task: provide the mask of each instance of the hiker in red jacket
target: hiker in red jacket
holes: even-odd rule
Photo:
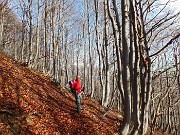
[[[81,94],[84,89],[84,87],[83,89],[80,81],[80,76],[78,75],[77,74],[76,78],[77,79],[71,82],[71,87],[74,91],[76,101],[77,109],[78,113],[81,113],[81,109],[82,95]]]

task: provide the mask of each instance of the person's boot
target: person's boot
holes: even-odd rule
[[[81,110],[77,110],[78,114],[81,114]]]

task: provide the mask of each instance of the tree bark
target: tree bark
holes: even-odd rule
[[[129,133],[129,129],[131,118],[131,97],[130,86],[129,81],[130,81],[129,77],[130,77],[128,70],[129,71],[128,67],[129,59],[129,53],[127,41],[127,37],[126,24],[127,26],[126,17],[126,10],[124,9],[127,9],[126,1],[122,0],[121,0],[121,4],[122,20],[122,73],[124,96],[124,102],[125,100],[124,107],[124,116],[122,125],[120,129],[121,134],[123,135],[127,135]]]

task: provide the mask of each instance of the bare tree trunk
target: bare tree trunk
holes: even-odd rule
[[[134,34],[132,35],[134,36],[129,39],[133,38],[134,40],[134,49],[135,53],[134,58],[134,65],[133,73],[131,73],[132,83],[132,104],[133,102],[132,107],[133,111],[132,114],[132,118],[133,126],[134,126],[132,131],[131,134],[133,135],[137,135],[138,133],[139,128],[140,124],[140,120],[139,115],[140,112],[139,107],[139,97],[140,93],[139,95],[138,79],[138,60],[139,62],[138,50],[137,39],[138,39],[136,35],[136,22],[134,10],[134,5],[132,1],[133,0],[130,0],[130,13],[132,14],[130,14],[133,30],[132,30]],[[129,59],[133,59],[133,58],[131,58]]]
[[[68,66],[68,31],[66,28],[66,30],[65,34],[66,32],[65,37],[66,37],[65,42],[65,71],[66,77],[65,78],[65,82],[68,82],[68,68],[67,70]]]
[[[57,53],[56,46],[56,25],[57,11],[57,1],[54,1],[53,4],[53,19],[52,17],[53,21],[52,19],[53,23],[53,77],[56,82],[56,57]]]
[[[47,31],[48,27],[47,29],[47,24],[48,18],[47,20],[48,12],[47,6],[48,8],[47,0],[44,0],[44,5],[45,3],[44,7],[45,5],[44,12],[44,20],[43,18],[44,24],[44,59],[43,72],[45,73],[47,70],[48,64],[47,60],[48,50],[48,46],[47,48],[48,44],[47,46],[48,36],[48,32]]]
[[[102,73],[101,66],[102,68],[101,55],[101,40],[99,38],[100,34],[98,34],[98,1],[96,0],[94,0],[95,6],[96,21],[96,26],[95,24],[96,30],[96,38],[95,38],[97,51],[98,57],[98,64],[99,62],[98,69],[98,77],[99,83],[98,90],[99,88],[98,95],[99,93],[99,98],[101,101],[102,104],[102,96],[101,91],[103,91],[103,86],[102,77]]]
[[[95,19],[96,17],[95,24],[95,31],[96,35],[95,33],[95,39],[96,47],[98,48],[99,41],[98,38],[98,0],[94,0],[95,16],[96,16]],[[91,91],[91,97],[94,97],[94,93],[95,89],[93,88]],[[97,51],[99,51],[98,49]],[[99,62],[100,62],[100,61],[99,60]]]
[[[21,6],[21,7],[23,11],[22,25],[22,29],[21,32],[22,30],[21,35],[22,35],[21,46],[22,44],[21,53],[21,61],[24,62],[24,57],[25,43],[25,29],[26,25],[25,14],[25,7]],[[21,3],[21,2],[20,1],[20,3]]]
[[[88,77],[90,88],[89,87],[90,91],[91,92],[93,88],[93,82],[92,78],[93,78],[92,74],[93,70],[92,72],[93,68],[92,63],[92,49],[91,40],[90,25],[91,25],[90,22],[90,1],[88,0],[86,0],[87,6],[87,21],[88,29],[87,27],[88,31],[88,41],[89,51],[88,49],[89,53],[89,72],[88,76],[89,75]],[[91,95],[92,97],[92,92]]]
[[[86,71],[86,66],[87,68],[86,63],[87,63],[86,60],[86,46],[87,48],[86,43],[86,28],[85,30],[86,25],[85,16],[86,18],[85,6],[86,8],[85,4],[85,0],[84,1],[84,5],[83,18],[83,38],[84,52],[84,77],[83,75],[84,79],[84,82],[83,82],[85,89],[85,94],[87,90],[86,83],[86,76],[87,78]]]
[[[32,0],[28,0],[28,14],[27,18],[29,19],[29,32],[28,39],[29,37],[28,46],[28,65],[32,66],[31,65],[33,60],[33,56],[32,41],[32,35],[33,37],[32,33],[33,35],[32,30],[33,30],[32,27]]]
[[[59,1],[58,4],[58,12],[57,10],[58,14],[58,18],[57,16],[58,20],[58,26],[57,30],[58,28],[57,39],[56,45],[57,43],[56,47],[58,48],[56,48],[57,52],[56,60],[57,66],[56,65],[57,69],[57,74],[58,82],[61,83],[61,65],[60,67],[61,63],[61,56],[60,52],[61,48],[60,50],[61,46],[61,41],[62,43],[61,38],[61,20],[62,22],[61,15],[61,1]],[[67,75],[67,80],[69,80],[68,77]],[[68,71],[66,71],[67,73],[68,75]],[[70,66],[65,67],[67,68]]]
[[[107,5],[106,0],[104,0],[104,26],[105,24],[104,33],[104,39],[103,52],[104,56],[102,56],[103,60],[103,64],[104,62],[103,67],[104,77],[103,82],[104,80],[104,85],[105,85],[103,90],[105,91],[103,91],[102,104],[103,106],[107,107],[108,104],[110,99],[110,94],[109,79],[109,60],[108,56],[109,58],[108,54],[109,56],[108,51],[108,27],[107,12]]]
[[[116,83],[117,81],[117,86],[121,94],[121,99],[120,101],[119,99],[118,103],[118,110],[120,110],[121,103],[120,105],[120,103],[122,99],[122,102],[124,102],[124,95],[121,84],[121,67],[120,54],[121,50],[120,52],[121,36],[120,37],[121,33],[120,35],[121,32],[120,27],[119,16],[118,11],[116,5],[116,0],[114,0],[112,1],[114,10],[116,16],[114,18],[110,7],[110,1],[107,0],[107,9],[108,15],[111,21],[112,25],[114,39],[115,45],[115,50],[117,62],[117,70],[116,72],[118,73],[115,73]],[[119,96],[117,97],[119,98]]]
[[[129,53],[127,41],[126,24],[127,26],[126,17],[126,10],[124,9],[127,9],[126,1],[122,0],[121,0],[121,4],[122,20],[122,53],[123,51],[122,58],[122,73],[124,96],[125,100],[124,107],[124,117],[122,125],[120,129],[121,134],[123,135],[127,135],[129,131],[129,129],[131,118],[131,96],[129,80],[130,75],[129,75],[128,71],[129,71],[128,67],[129,59]]]
[[[3,49],[3,38],[4,24],[4,14],[5,8],[8,3],[8,0],[3,0],[0,4],[0,53]]]
[[[4,8],[2,7],[0,11],[0,53],[3,50],[3,31],[5,31],[3,30],[4,29]],[[2,3],[1,3],[2,4]],[[1,6],[2,6],[2,5]]]
[[[40,0],[38,0],[38,6],[37,4],[38,8],[38,16],[37,21],[36,34],[36,51],[35,60],[34,61],[36,62],[34,62],[36,69],[38,69],[39,61],[39,55],[40,51],[39,53],[40,49],[39,50],[40,46],[39,48],[40,37],[39,33],[40,21]]]

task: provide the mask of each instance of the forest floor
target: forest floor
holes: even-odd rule
[[[81,114],[76,113],[76,107],[73,95],[66,89],[56,84],[49,78],[42,73],[32,69],[28,68],[8,57],[4,55],[0,54],[0,135],[114,135],[118,134],[118,129],[122,121],[122,116],[116,111],[109,111],[106,116],[102,116],[107,112],[99,103],[92,99],[84,95],[83,96],[83,100],[82,107],[83,109]],[[164,135],[157,131],[155,134],[160,135]]]

